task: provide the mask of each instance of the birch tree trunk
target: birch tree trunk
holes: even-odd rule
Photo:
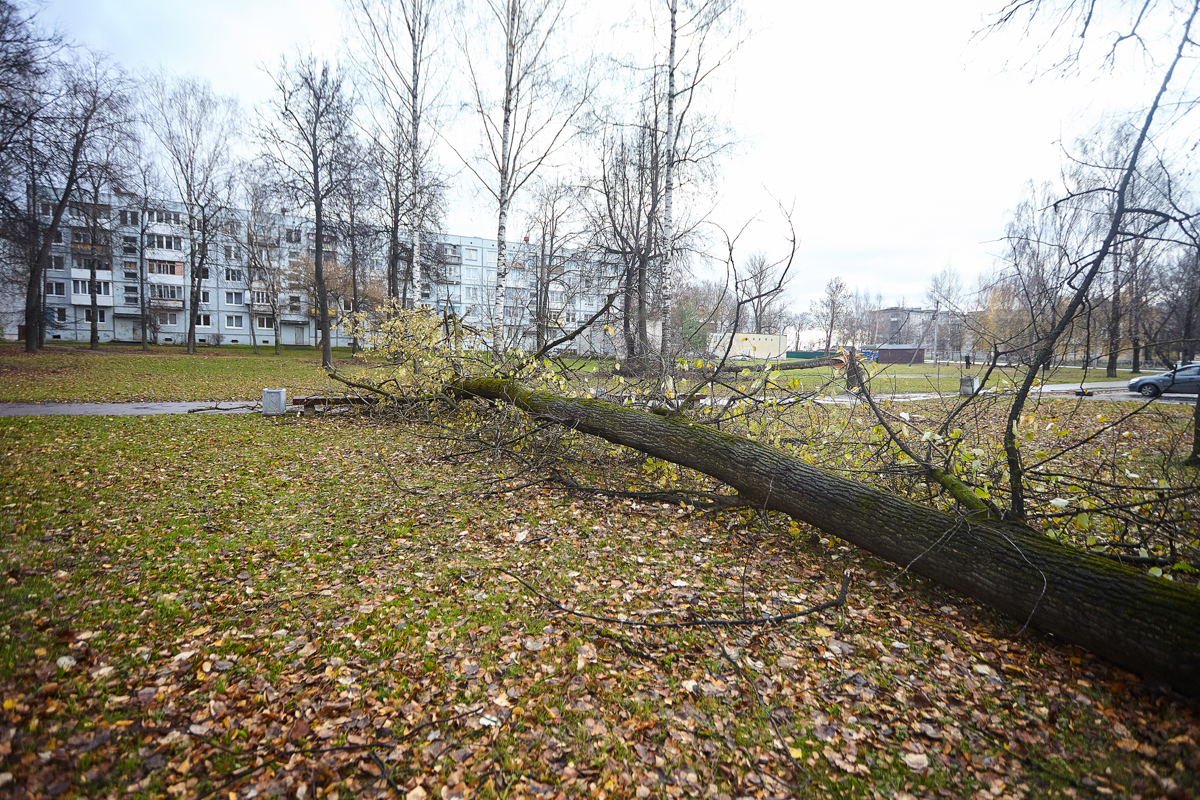
[[[410,90],[411,127],[410,160],[412,203],[412,276],[414,287],[414,307],[419,306],[421,299],[421,244],[422,210],[420,190],[420,149],[419,145],[420,111],[419,88],[421,47],[423,39],[418,43],[417,33],[420,29],[418,16],[421,12],[418,5],[410,25],[410,35],[412,43],[412,60]]]
[[[662,271],[660,297],[661,337],[660,354],[665,363],[671,357],[672,339],[671,314],[673,303],[672,249],[673,245],[673,190],[675,151],[675,109],[677,13],[678,0],[670,0],[670,36],[668,68],[666,151],[664,183],[664,200],[662,234]]]
[[[518,18],[518,0],[509,0],[507,5],[503,109],[499,167],[498,215],[496,280],[493,300],[492,343],[493,352],[498,359],[504,351],[504,315],[507,281],[507,263],[506,242],[507,222],[510,199],[510,162],[512,115],[516,89],[514,82],[514,64]]]

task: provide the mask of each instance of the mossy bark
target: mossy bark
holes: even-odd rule
[[[1200,694],[1200,592],[1067,547],[1022,525],[974,516],[957,516],[821,469],[752,440],[711,429],[679,416],[663,416],[589,399],[573,399],[531,390],[511,380],[475,379],[462,381],[457,388],[468,395],[508,402],[534,416],[700,471],[728,484],[755,506],[782,512],[989,605],[1025,623],[1087,649],[1121,667],[1193,695]]]

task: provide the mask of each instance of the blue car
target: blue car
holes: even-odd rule
[[[1146,397],[1155,397],[1164,392],[1197,394],[1200,390],[1200,364],[1189,364],[1158,375],[1141,377],[1131,380],[1128,385],[1129,391],[1139,393]]]

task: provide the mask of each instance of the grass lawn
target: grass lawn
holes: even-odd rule
[[[48,349],[34,355],[24,354],[23,345],[0,344],[0,401],[57,402],[189,401],[260,400],[263,387],[288,388],[288,396],[329,391],[340,391],[345,388],[328,379],[320,367],[320,352],[310,348],[286,349],[277,357],[271,348],[262,348],[256,357],[251,347],[233,346],[202,348],[196,355],[187,355],[182,348],[158,347],[144,354],[139,347],[103,347],[96,353],[85,346]],[[334,349],[335,366],[355,370],[363,363],[344,349]]]
[[[0,795],[76,797],[556,797],[996,797],[1186,797],[1197,791],[1197,705],[1152,691],[1078,649],[1062,647],[922,580],[896,576],[898,569],[776,517],[702,511],[601,497],[585,501],[538,487],[518,489],[487,458],[446,458],[424,429],[351,419],[236,417],[0,418],[5,467],[0,476],[0,703]],[[846,569],[854,575],[846,605],[789,624],[723,628],[632,628],[615,621],[683,622],[700,617],[769,616],[831,600]],[[618,454],[592,465],[623,484],[643,474],[641,459]],[[564,613],[546,599],[611,621],[595,621]]]

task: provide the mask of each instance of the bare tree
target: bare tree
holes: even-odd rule
[[[324,277],[324,249],[326,242],[325,203],[344,187],[342,164],[348,143],[353,101],[344,91],[342,78],[336,67],[311,55],[299,55],[290,68],[285,58],[271,77],[276,94],[260,113],[257,135],[263,149],[262,156],[282,190],[300,206],[312,206],[315,228],[313,259],[319,330],[322,338],[322,366],[333,367],[330,334],[329,306]]]
[[[828,281],[821,296],[810,303],[809,318],[812,324],[824,332],[824,351],[828,353],[831,347],[834,333],[839,327],[848,310],[851,294],[843,279],[836,276]]]
[[[216,247],[221,224],[232,201],[234,179],[231,149],[239,130],[238,110],[234,100],[214,93],[208,83],[192,78],[171,78],[158,74],[147,81],[150,127],[162,147],[171,181],[184,207],[189,241],[189,282],[190,290],[187,337],[187,352],[196,353],[196,332],[203,277],[209,269],[211,250]]]
[[[131,265],[137,276],[140,340],[143,351],[149,351],[149,331],[150,317],[148,304],[147,265],[146,253],[151,210],[162,206],[166,192],[163,179],[156,162],[147,156],[143,141],[139,138],[136,151],[130,154],[131,163],[127,178],[115,191],[116,204],[120,206],[115,212],[121,225],[133,227],[137,232],[134,241],[123,240],[121,244],[122,268],[128,273]],[[125,261],[129,256],[134,256],[136,261]]]
[[[683,18],[679,13],[679,0],[666,0],[668,15],[668,42],[666,67],[667,93],[664,174],[664,200],[661,212],[661,227],[665,248],[662,254],[661,282],[659,291],[660,315],[664,321],[660,351],[664,359],[671,354],[670,327],[665,321],[669,320],[673,296],[674,190],[680,146],[687,116],[692,109],[701,85],[736,49],[738,42],[722,39],[725,29],[737,22],[735,0],[685,0]],[[713,52],[714,39],[718,45],[717,52]],[[678,50],[682,38],[683,48]]]
[[[563,323],[575,323],[573,304],[586,289],[591,289],[595,277],[589,269],[594,259],[576,253],[584,247],[585,226],[579,212],[578,189],[561,179],[538,180],[533,187],[534,209],[529,216],[528,232],[524,238],[530,249],[528,264],[530,301],[536,351],[540,351],[555,333],[562,330]]]
[[[42,30],[36,19],[38,11],[28,12],[10,0],[0,0],[0,203],[4,204],[2,217],[6,219],[22,213],[25,198],[24,183],[27,155],[25,143],[32,133],[31,129],[48,121],[47,113],[59,87],[53,79],[54,73],[63,67],[58,61],[63,42],[60,35]]]
[[[589,62],[580,73],[574,69],[562,39],[566,0],[487,0],[478,28],[493,28],[498,38],[490,51],[499,55],[487,67],[479,61],[479,37],[461,32],[461,44],[470,84],[470,108],[479,118],[483,141],[482,156],[463,161],[497,203],[497,262],[491,326],[491,346],[497,357],[504,350],[506,313],[510,318],[514,312],[506,308],[508,276],[507,231],[511,203],[516,195],[572,136],[574,127],[594,89]]]
[[[370,222],[369,214],[380,189],[376,174],[369,167],[366,152],[351,138],[346,146],[343,164],[343,190],[330,199],[331,227],[337,232],[342,256],[341,265],[345,284],[343,288],[343,312],[356,313],[365,310],[365,285],[368,275],[368,266],[376,251],[379,230]],[[352,353],[356,353],[360,345],[356,331],[351,342]],[[414,247],[413,258],[418,265],[420,260],[420,242]],[[419,299],[421,295],[414,284],[415,297]],[[420,237],[421,231],[417,230],[414,235]],[[419,277],[420,271],[413,273]]]
[[[752,316],[753,334],[782,333],[784,312],[782,304],[783,294],[794,275],[784,271],[785,262],[770,262],[764,251],[756,251],[747,257],[742,275],[738,281],[738,294],[749,301],[747,306]]]
[[[45,123],[30,127],[24,142],[29,184],[28,214],[50,216],[50,223],[44,227],[35,221],[29,226],[28,273],[25,309],[27,352],[35,352],[44,338],[43,272],[55,237],[69,204],[75,197],[94,150],[89,151],[93,141],[107,136],[116,128],[127,129],[128,104],[120,71],[100,56],[80,55],[61,75],[43,112]]]
[[[433,0],[347,0],[358,40],[364,44],[358,66],[377,100],[366,108],[372,120],[370,130],[377,169],[385,190],[381,195],[389,236],[388,263],[388,287],[390,296],[402,300],[411,280],[416,300],[420,299],[424,283],[423,264],[431,257],[424,246],[422,232],[436,226],[443,186],[433,161],[431,143],[424,133],[427,117],[432,111],[428,97],[429,73],[434,52],[429,36],[436,25],[439,4]],[[399,267],[401,256],[400,232],[404,227],[410,231],[409,278],[402,283]]]
[[[281,354],[281,297],[285,287],[284,251],[281,246],[282,222],[280,215],[273,211],[276,197],[270,192],[268,181],[260,171],[246,165],[242,171],[243,179],[242,194],[246,201],[246,222],[244,238],[246,261],[252,292],[262,296],[252,296],[252,309],[260,299],[271,316],[275,355]]]

